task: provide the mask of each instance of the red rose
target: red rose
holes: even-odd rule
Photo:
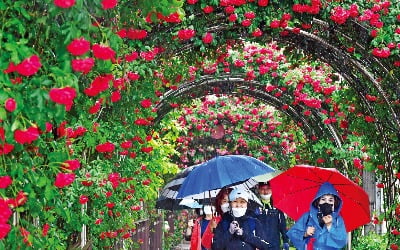
[[[90,50],[90,42],[86,40],[83,38],[76,38],[78,39],[74,39],[67,47],[67,49],[72,55],[76,56],[79,56],[84,54]]]
[[[0,199],[0,224],[2,224],[7,223],[7,222],[9,218],[12,214],[12,211],[7,203],[7,202],[2,199]]]
[[[129,29],[127,32],[126,36],[130,39],[135,40],[141,40],[147,37],[147,33],[148,34],[146,30],[133,29]]]
[[[89,96],[96,96],[102,92],[108,89],[111,81],[113,80],[113,76],[110,74],[102,76],[101,75],[96,77],[92,82],[89,87],[84,90],[84,93]]]
[[[18,207],[24,205],[27,201],[27,193],[23,192],[24,191],[19,191],[17,195],[14,199],[9,199],[7,202],[9,206],[15,208],[13,207]]]
[[[84,195],[81,195],[79,199],[79,203],[82,204],[88,203],[86,202],[90,199],[86,196]]]
[[[233,22],[232,23],[236,21],[237,19],[237,15],[235,14],[230,14],[228,18],[229,22]]]
[[[91,70],[95,63],[93,58],[85,58],[83,59],[75,59],[71,60],[71,66],[73,70],[78,72],[82,72],[85,74],[86,74],[91,71]]]
[[[140,102],[140,103],[143,108],[147,108],[151,107],[152,103],[150,99],[145,99]]]
[[[65,109],[68,111],[70,110],[73,104],[74,98],[75,98],[77,94],[75,89],[71,87],[65,87],[63,88],[54,88],[50,90],[49,95],[50,99],[54,102],[63,105],[65,105]]]
[[[145,126],[149,125],[152,123],[147,120],[142,118],[140,118],[136,120],[135,123],[136,125]]]
[[[194,35],[195,37],[196,32],[194,30],[190,29],[182,29],[184,30],[179,30],[178,32],[178,36],[180,40],[188,40],[192,38]]]
[[[92,48],[93,53],[94,57],[95,57],[101,60],[106,60],[113,59],[115,56],[115,51],[111,48],[107,46],[96,44],[94,44]]]
[[[142,51],[144,52],[140,52],[140,57],[146,61],[152,61],[156,55],[156,53],[152,51],[146,51],[148,52]]]
[[[122,143],[121,144],[121,148],[128,149],[132,147],[132,141],[126,141]]]
[[[30,76],[36,74],[39,69],[41,66],[40,60],[38,56],[36,55],[32,55],[31,57],[24,59],[21,63],[16,66],[16,71],[20,74],[24,76]]]
[[[213,35],[211,33],[207,32],[203,37],[202,39],[203,43],[208,44],[210,44],[213,40]]]
[[[11,226],[8,224],[6,224],[0,223],[0,240],[6,237],[11,229]]]
[[[16,102],[15,99],[11,98],[8,98],[5,102],[5,109],[10,112],[13,112],[15,110],[17,105],[16,106]]]
[[[142,146],[141,151],[145,153],[150,153],[153,149],[153,147],[143,147]]]
[[[244,19],[246,20],[243,20],[241,24],[243,25],[241,26],[247,27],[251,25],[252,23],[253,22],[249,19]]]
[[[94,105],[90,107],[88,112],[91,114],[95,114],[95,113],[99,112],[99,111],[101,108],[101,101],[97,100]]]
[[[116,0],[102,0],[101,5],[102,3],[102,7],[105,11],[107,9],[111,9],[115,7],[118,3],[118,1]]]
[[[280,20],[273,20],[272,22],[271,20],[270,27],[274,29],[276,28],[279,28],[280,26]]]
[[[212,13],[214,10],[215,9],[211,6],[207,6],[203,8],[203,12],[206,14]]]
[[[67,186],[71,184],[75,179],[75,174],[73,173],[58,173],[55,180],[54,185],[59,188],[62,188]]]
[[[11,152],[14,148],[14,145],[5,143],[2,146],[0,143],[0,155],[4,155],[2,154],[6,155]]]
[[[46,224],[43,225],[42,232],[42,236],[47,236],[49,228],[50,228],[50,225],[46,223]]]
[[[268,5],[269,1],[270,0],[258,0],[258,6],[264,7]]]
[[[73,171],[79,168],[80,167],[80,163],[78,159],[73,159],[75,160],[68,160],[64,161],[64,163],[62,164],[64,168],[69,170]]]
[[[233,6],[228,6],[226,7],[225,7],[224,11],[226,12],[224,13],[231,14],[235,12],[235,7]]]
[[[187,0],[188,5],[189,4],[193,4],[192,5],[198,2],[198,0]]]
[[[75,6],[75,0],[54,0],[54,5],[58,6],[56,7],[65,8],[69,8],[73,6],[74,4]]]
[[[3,189],[8,187],[8,186],[12,184],[13,181],[10,176],[1,176],[0,179],[0,188],[4,188]]]
[[[107,208],[112,209],[115,205],[115,203],[109,202],[107,203],[106,204]]]
[[[248,19],[254,19],[256,17],[255,13],[251,11],[252,12],[247,12],[243,15]]]
[[[39,131],[37,127],[31,126],[33,127],[30,127],[26,130],[21,130],[19,129],[15,130],[14,134],[14,138],[16,142],[22,144],[26,143],[29,144],[38,139],[39,135]]]
[[[365,121],[369,123],[375,122],[375,118],[372,117],[367,115],[366,117],[365,115]]]
[[[110,142],[105,142],[107,143],[100,144],[96,146],[96,151],[101,152],[99,153],[113,152],[115,148],[115,145],[114,144]]]
[[[343,24],[346,22],[350,15],[350,12],[343,8],[339,6],[336,6],[332,11],[330,18],[330,19],[338,24]]]
[[[117,102],[121,99],[121,95],[120,91],[115,91],[111,93],[111,101],[113,102]]]

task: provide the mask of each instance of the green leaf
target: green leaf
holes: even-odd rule
[[[44,192],[45,198],[49,201],[53,199],[54,197],[54,187],[51,185],[47,185]]]
[[[47,178],[42,176],[42,178],[41,176],[37,182],[37,186],[39,187],[42,187],[46,185],[47,183],[48,178],[47,180]]]
[[[15,120],[14,121],[11,127],[11,131],[15,131],[17,129],[22,128],[22,126],[19,120],[17,119]]]
[[[2,107],[0,107],[0,120],[6,120],[7,114],[6,115],[6,110]]]

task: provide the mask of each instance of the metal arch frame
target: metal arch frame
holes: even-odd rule
[[[332,137],[337,145],[337,146],[341,146],[342,143],[337,131],[331,126],[324,127],[319,125],[323,123],[321,121],[321,117],[315,112],[307,119],[302,115],[301,110],[297,110],[295,107],[288,105],[288,109],[282,109],[282,106],[286,103],[280,99],[285,99],[285,97],[278,98],[262,90],[265,86],[256,81],[250,81],[244,80],[245,76],[237,75],[226,74],[219,76],[203,76],[198,80],[185,83],[180,85],[177,90],[167,92],[156,106],[157,116],[154,121],[154,124],[158,124],[167,113],[173,109],[169,104],[170,99],[178,98],[186,100],[193,98],[199,98],[208,95],[215,94],[212,89],[216,87],[221,91],[217,94],[232,94],[236,96],[250,96],[262,101],[272,106],[292,119],[301,122],[303,126],[300,127],[307,137],[315,136],[322,137],[329,133]],[[300,107],[301,105],[296,105]]]

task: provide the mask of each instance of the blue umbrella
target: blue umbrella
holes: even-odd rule
[[[275,169],[255,158],[244,155],[226,155],[222,156],[218,156],[206,162],[197,165],[186,177],[183,181],[177,193],[176,198],[187,198],[193,195],[203,193],[208,190],[215,190],[227,186],[231,186],[238,182],[242,182],[250,178],[275,171]]]

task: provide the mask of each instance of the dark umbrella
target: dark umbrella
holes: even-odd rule
[[[255,158],[244,155],[225,155],[215,157],[208,161],[198,165],[190,171],[184,179],[178,191],[176,198],[191,198],[198,194],[201,194],[210,190],[214,190],[240,183],[250,179],[250,178],[275,171],[275,169]]]
[[[161,191],[158,199],[156,203],[156,208],[170,210],[175,210],[187,208],[187,206],[182,206],[183,199],[191,199],[195,200],[200,204],[210,204],[214,202],[214,199],[220,190],[224,187],[247,189],[254,187],[258,182],[256,178],[249,178],[255,176],[264,175],[275,171],[273,168],[262,162],[252,157],[241,155],[228,155],[226,156],[218,156],[204,163],[192,166],[181,171],[169,182],[164,187]],[[202,171],[211,169],[214,171],[228,171],[227,174],[210,172],[210,176],[205,177],[210,184],[210,180],[216,180],[215,177],[220,176],[231,176],[229,180],[216,185],[212,184],[210,188],[203,188],[202,191],[194,191],[197,192],[186,196],[179,197],[182,190],[182,184],[188,181],[187,178],[193,178],[191,176],[195,169],[202,167]],[[251,193],[250,202],[261,203],[257,197],[252,191]],[[219,169],[212,169],[216,166]]]
[[[313,166],[303,165],[297,165],[270,180],[271,187],[273,191],[274,206],[280,209],[293,219],[298,220],[305,212],[309,211],[311,203],[321,185],[325,182],[331,183],[337,191],[343,203],[340,213],[344,220],[347,232],[351,231],[362,225],[369,223],[371,218],[369,203],[369,198],[367,194],[362,188],[342,174],[337,170],[333,168],[321,168]]]

